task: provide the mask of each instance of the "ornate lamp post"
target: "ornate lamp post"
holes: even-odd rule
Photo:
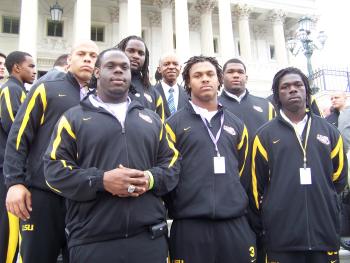
[[[298,24],[299,26],[294,37],[287,39],[287,46],[291,53],[296,56],[301,50],[305,56],[307,60],[307,66],[309,82],[314,94],[318,91],[318,88],[312,85],[312,74],[313,70],[312,69],[311,58],[313,54],[314,50],[318,50],[323,49],[325,43],[327,39],[327,36],[324,31],[320,31],[315,39],[312,33],[312,29],[314,28],[315,21],[311,18],[306,16],[299,19]]]
[[[51,5],[50,10],[51,20],[55,22],[60,22],[62,17],[63,12],[63,8],[59,5],[57,1],[56,2],[52,7]]]

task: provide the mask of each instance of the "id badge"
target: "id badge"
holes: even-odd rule
[[[311,169],[309,168],[300,168],[300,184],[303,185],[310,185],[312,184],[311,173]]]
[[[225,172],[225,157],[221,156],[217,156],[213,158],[214,162],[214,174],[224,174]]]

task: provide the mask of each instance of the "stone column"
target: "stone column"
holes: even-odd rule
[[[195,7],[199,13],[200,14],[201,24],[201,50],[203,55],[212,56],[213,56],[214,52],[213,41],[212,18],[211,13],[214,7],[214,1],[212,0],[197,0]]]
[[[162,55],[161,52],[161,45],[159,37],[161,31],[160,26],[161,28],[161,14],[158,12],[149,12],[148,14],[150,25],[151,32],[150,36],[150,41],[151,45],[149,46],[150,50],[150,59],[149,63],[150,67],[149,69],[150,71],[150,75],[151,79],[153,79],[155,70],[156,70],[158,65],[160,56]]]
[[[283,10],[272,10],[269,17],[272,22],[273,26],[273,31],[274,41],[275,51],[277,63],[281,65],[282,66],[286,66],[288,63],[286,46],[286,42],[284,34],[284,30],[283,25],[285,16],[286,16]]]
[[[141,36],[141,1],[139,0],[128,0],[128,34],[131,35]]]
[[[114,7],[114,6],[109,8],[110,12],[111,20],[112,32],[112,36],[111,38],[112,46],[118,45],[117,44],[119,41],[119,29],[118,25],[119,17],[119,11],[118,7]]]
[[[231,7],[230,0],[219,0],[218,2],[219,16],[219,24],[220,40],[221,52],[221,56],[224,62],[231,58],[236,56],[235,54],[235,50],[233,32],[232,26]]]
[[[119,0],[119,41],[123,39],[128,36],[128,1],[126,0]]]
[[[177,54],[181,61],[182,62],[186,61],[189,57],[190,53],[189,32],[188,12],[187,5],[187,0],[176,0],[175,3],[175,17],[176,39],[176,50]]]
[[[250,37],[249,20],[249,16],[251,11],[250,7],[245,4],[236,4],[235,7],[234,11],[234,15],[238,16],[239,32],[241,56],[247,61],[251,60],[252,56],[251,55],[251,42]]]
[[[37,58],[37,41],[38,7],[38,0],[22,0],[21,5],[21,13],[20,26],[19,39],[19,43],[18,50],[26,52],[32,55],[35,62]]]
[[[170,53],[174,51],[173,42],[173,22],[172,9],[174,0],[155,0],[155,4],[161,9],[161,18],[162,40],[162,53]]]
[[[73,32],[74,38],[74,44],[81,40],[87,40],[91,38],[91,0],[76,0],[75,4],[74,17],[74,28]]]

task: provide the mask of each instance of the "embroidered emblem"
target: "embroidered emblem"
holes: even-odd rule
[[[328,137],[323,135],[317,134],[317,140],[318,140],[322,143],[326,145],[330,145],[330,141]]]
[[[275,144],[278,143],[280,140],[281,139],[276,139],[278,140],[274,140],[272,141],[274,145]]]
[[[151,123],[152,123],[152,120],[150,116],[149,118],[149,116],[144,114],[140,112],[139,115],[139,117],[146,121],[146,122]]]
[[[263,112],[263,109],[261,107],[254,105],[253,107],[256,111],[261,112]]]
[[[144,93],[144,97],[151,103],[153,102],[152,97],[148,94]]]
[[[236,132],[234,128],[229,126],[224,125],[223,128],[226,132],[234,136],[235,134],[236,136]]]
[[[185,131],[189,131],[187,130],[191,129],[190,125],[189,127],[182,129]]]
[[[140,97],[140,93],[135,93],[136,98],[137,97]]]

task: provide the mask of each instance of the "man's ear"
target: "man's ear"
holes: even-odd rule
[[[246,83],[248,80],[248,75],[246,75]]]
[[[94,72],[94,76],[97,78],[95,79],[99,79],[100,69],[96,67],[95,67]]]
[[[159,65],[157,68],[158,73],[161,73]]]
[[[20,64],[16,63],[15,65],[14,63],[13,70],[15,73],[19,73],[21,69],[21,68]]]

